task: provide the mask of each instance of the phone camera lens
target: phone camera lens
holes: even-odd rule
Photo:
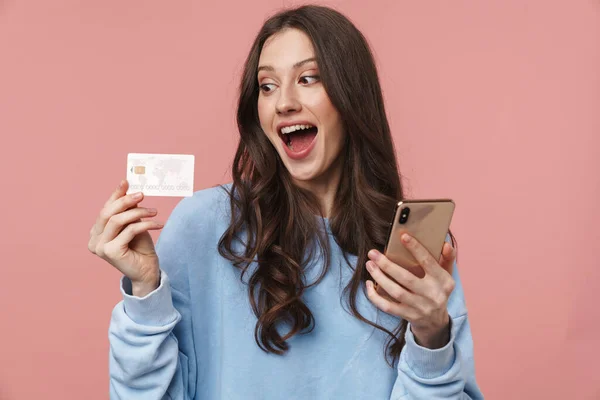
[[[400,224],[404,224],[407,222],[410,212],[410,208],[406,207],[402,209],[400,214],[399,221]]]

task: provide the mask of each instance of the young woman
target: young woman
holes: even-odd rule
[[[306,6],[280,13],[265,22],[248,55],[241,84],[237,118],[241,137],[233,166],[233,183],[199,191],[179,203],[169,218],[155,248],[148,231],[164,227],[150,218],[157,212],[140,206],[143,195],[127,194],[127,181],[123,181],[109,198],[92,228],[89,249],[122,272],[122,300],[114,309],[110,325],[110,394],[116,399],[482,399],[475,379],[472,340],[452,244],[446,242],[440,260],[434,259],[415,239],[407,237],[405,243],[427,273],[420,279],[381,255],[394,205],[403,194],[376,69],[366,39],[342,14],[324,7]]]

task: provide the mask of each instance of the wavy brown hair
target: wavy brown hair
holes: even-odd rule
[[[358,312],[356,299],[359,290],[364,290],[366,280],[371,278],[365,267],[368,251],[373,248],[383,250],[394,206],[404,196],[377,71],[369,45],[358,29],[343,15],[332,9],[319,6],[304,6],[281,12],[266,21],[256,37],[246,61],[240,88],[237,116],[240,139],[232,167],[233,182],[229,192],[232,222],[219,241],[219,252],[241,270],[242,281],[254,262],[256,266],[247,281],[251,305],[258,319],[255,330],[255,340],[263,350],[282,355],[289,347],[287,340],[297,334],[310,331],[314,326],[314,316],[301,298],[305,290],[321,280],[329,268],[328,240],[322,226],[324,222],[317,198],[309,192],[296,186],[275,149],[261,128],[257,107],[259,92],[257,77],[258,62],[265,40],[286,28],[300,29],[312,40],[322,83],[332,103],[341,116],[346,134],[346,141],[341,154],[342,173],[329,221],[331,231],[342,250],[353,275],[343,292],[349,310],[355,317],[389,334],[385,354],[390,363],[395,363],[404,344],[405,320],[392,332],[365,318]],[[319,248],[324,258],[324,267],[316,282],[305,282],[304,268]],[[276,328],[285,324],[291,328],[281,335]],[[348,254],[357,255],[356,266],[349,263]],[[235,249],[236,243],[242,245],[241,251]]]

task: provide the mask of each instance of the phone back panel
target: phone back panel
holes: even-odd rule
[[[401,235],[405,232],[416,238],[438,261],[449,229],[455,206],[454,202],[448,198],[439,200],[407,200],[399,202],[396,207],[393,220],[390,227],[390,232],[384,253],[390,260],[412,272],[419,277],[423,277],[425,273],[417,261],[401,242]],[[399,221],[402,211],[406,207],[410,207],[410,212],[406,221],[403,225]]]

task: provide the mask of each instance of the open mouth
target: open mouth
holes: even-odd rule
[[[317,135],[318,131],[317,127],[311,125],[303,124],[301,125],[296,125],[284,127],[279,131],[279,136],[287,147],[293,152],[300,152],[308,148]]]

